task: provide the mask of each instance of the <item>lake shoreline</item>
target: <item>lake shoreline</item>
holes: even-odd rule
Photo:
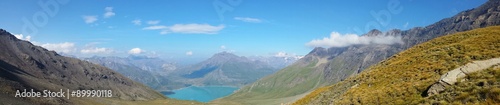
[[[182,100],[192,100],[206,103],[219,98],[224,97],[233,93],[239,89],[241,87],[231,86],[219,86],[215,85],[205,86],[193,86],[195,85],[191,86],[174,90],[173,90],[170,92],[164,92],[167,94],[161,93],[170,98],[172,98]]]

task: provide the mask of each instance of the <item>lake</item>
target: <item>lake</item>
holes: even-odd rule
[[[176,94],[169,94],[165,96],[168,96],[170,98],[182,100],[193,100],[201,102],[208,102],[213,100],[219,98],[229,95],[239,88],[235,87],[221,86],[200,86],[202,87],[196,86],[192,86],[184,88],[172,91]]]

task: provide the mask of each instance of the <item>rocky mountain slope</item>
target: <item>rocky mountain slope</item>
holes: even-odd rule
[[[0,60],[0,103],[5,104],[105,104],[106,102],[123,101],[123,102],[155,100],[166,100],[163,95],[137,82],[133,81],[118,73],[108,68],[74,58],[65,57],[60,55],[53,51],[49,51],[41,47],[34,45],[27,41],[23,41],[18,39],[10,33],[2,29],[0,29]],[[19,98],[14,97],[17,90],[22,90],[24,89],[38,91],[48,90],[55,91],[70,89],[71,90],[112,90],[112,98],[73,98],[67,99],[66,97],[58,98]]]
[[[413,47],[395,55],[369,68],[360,74],[330,86],[318,89],[295,103],[298,104],[309,104],[313,105],[322,104],[424,104],[469,104],[473,103],[494,104],[500,103],[500,90],[498,80],[500,79],[498,66],[500,63],[497,59],[500,55],[500,26],[489,27],[443,36]],[[452,83],[445,78],[451,78],[447,75],[455,74],[457,67],[459,71],[468,71],[463,76],[453,77],[458,80],[458,83]],[[435,84],[441,84],[442,79],[446,79],[444,82],[448,81],[446,87],[436,91]],[[479,67],[481,65],[485,67]]]
[[[387,58],[399,52],[409,48],[417,44],[422,43],[437,37],[458,32],[489,26],[500,25],[500,0],[491,0],[477,8],[461,12],[454,16],[440,21],[425,27],[418,27],[403,31],[397,29],[386,32],[381,32],[377,30],[372,30],[363,36],[400,36],[403,43],[388,45],[379,44],[363,45],[355,45],[346,47],[316,48],[303,58],[298,61],[294,64],[283,69],[274,74],[270,75],[242,88],[237,92],[218,101],[233,101],[246,104],[276,104],[292,102],[319,87],[333,84],[359,73],[370,66]]]
[[[277,68],[281,69],[294,63],[298,60],[304,56],[295,55],[291,55],[289,56],[252,56],[246,57],[249,59],[253,61],[259,61],[267,64],[268,65],[272,66],[273,68]]]
[[[96,56],[88,58],[84,58],[84,60],[104,66],[116,71],[131,79],[142,83],[156,90],[161,91],[166,91],[181,88],[186,86],[184,84],[175,82],[168,78],[167,74],[174,71],[178,67],[173,63],[168,62],[158,58],[154,58],[142,56],[134,56],[133,55],[124,58],[120,57],[98,57]]]
[[[266,63],[256,60],[251,60],[247,58],[242,56],[238,56],[231,53],[225,52],[215,54],[210,58],[197,64],[183,68],[180,68],[168,76],[176,77],[177,79],[172,80],[179,80],[176,82],[180,82],[188,84],[205,86],[203,85],[212,85],[235,86],[241,86],[252,82],[262,77],[273,73],[278,69],[271,66]]]

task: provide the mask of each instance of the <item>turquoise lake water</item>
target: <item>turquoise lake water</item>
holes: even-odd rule
[[[218,98],[223,97],[229,95],[239,88],[235,87],[219,86],[205,86],[201,87],[195,86],[189,86],[191,87],[181,88],[183,89],[174,90],[175,94],[173,94],[165,95],[171,98],[182,100],[193,100],[201,102],[208,102]]]

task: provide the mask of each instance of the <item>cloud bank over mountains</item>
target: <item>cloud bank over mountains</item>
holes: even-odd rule
[[[345,47],[353,45],[359,45],[378,44],[402,44],[403,42],[400,36],[386,36],[382,35],[368,36],[361,36],[354,34],[341,34],[337,32],[332,32],[329,37],[325,37],[322,39],[315,39],[307,43],[306,42],[306,46],[313,47],[327,47],[325,48],[334,47]]]

